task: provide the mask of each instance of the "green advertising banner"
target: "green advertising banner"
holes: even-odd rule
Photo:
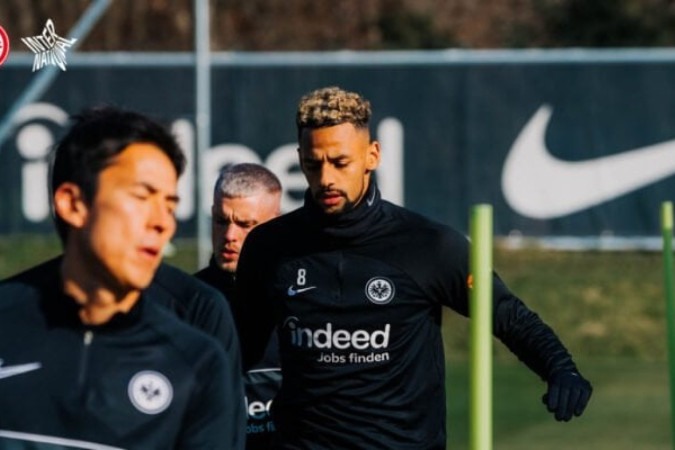
[[[306,185],[296,162],[295,106],[301,95],[320,86],[337,85],[360,92],[371,101],[373,109],[372,135],[382,143],[383,164],[376,175],[384,197],[466,232],[470,204],[488,203],[494,206],[494,230],[500,236],[596,238],[606,236],[633,238],[658,237],[658,207],[675,193],[675,51],[589,51],[551,51],[388,53],[269,54],[213,54],[211,77],[212,146],[203,159],[208,175],[199,181],[189,172],[181,183],[180,234],[195,234],[195,189],[210,190],[220,166],[241,161],[261,161],[278,174],[284,185],[284,211],[298,207]],[[74,57],[39,102],[25,106],[14,120],[15,125],[0,149],[0,233],[51,232],[46,182],[50,149],[63,131],[69,115],[96,103],[113,103],[159,116],[171,124],[192,162],[195,157],[194,69],[189,54],[96,55]],[[6,62],[0,70],[0,111],[7,111],[34,76],[29,58],[19,58]]]

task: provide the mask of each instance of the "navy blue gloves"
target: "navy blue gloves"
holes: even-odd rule
[[[583,378],[578,372],[572,371],[561,371],[554,374],[548,381],[548,391],[543,397],[543,401],[549,412],[554,413],[556,420],[568,422],[574,416],[580,416],[583,412],[592,394],[592,387],[589,381]]]

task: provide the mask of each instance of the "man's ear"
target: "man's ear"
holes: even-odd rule
[[[74,228],[82,228],[86,222],[88,211],[83,195],[82,190],[74,183],[67,182],[62,184],[54,191],[54,211],[57,216]]]
[[[379,166],[380,158],[380,146],[378,141],[372,141],[369,145],[367,150],[366,161],[366,171],[370,172],[374,171]]]

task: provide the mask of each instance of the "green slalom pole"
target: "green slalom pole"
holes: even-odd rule
[[[470,235],[471,239],[470,258],[470,271],[472,278],[469,309],[470,315],[470,431],[469,441],[471,450],[492,450],[492,444],[492,255],[493,237],[492,206],[485,203],[472,206],[470,220]]]
[[[671,437],[673,444],[673,448],[675,448],[675,292],[673,280],[673,250],[672,246],[673,232],[673,206],[672,202],[663,202],[661,209],[661,222],[663,241],[664,276],[666,300],[667,330],[670,385],[671,419]]]

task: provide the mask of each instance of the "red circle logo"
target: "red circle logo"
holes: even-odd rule
[[[10,47],[9,39],[8,35],[4,29],[0,25],[0,65],[4,63],[9,53]]]

